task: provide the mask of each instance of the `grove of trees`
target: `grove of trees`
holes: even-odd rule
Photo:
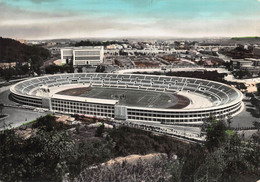
[[[49,50],[39,46],[29,46],[12,39],[0,37],[0,63],[7,63],[16,62],[16,66],[14,68],[8,67],[10,68],[0,69],[0,76],[5,78],[4,79],[8,81],[14,76],[18,76],[32,74],[30,73],[36,72],[39,76],[41,73],[40,67],[44,64],[43,63],[46,59],[50,58],[50,54]]]
[[[73,65],[70,65],[66,64],[62,66],[55,65],[53,64],[54,65],[50,65],[46,67],[45,68],[45,73],[48,74],[64,73],[65,72],[70,73],[74,73],[74,69]]]
[[[188,71],[170,72],[172,71],[164,73],[160,72],[154,72],[150,73],[144,72],[135,72],[135,74],[145,74],[160,75],[173,76],[188,77],[204,79],[215,81],[221,82],[225,82],[224,77],[228,74],[224,73],[219,73],[216,71],[193,71],[195,72]]]
[[[38,181],[42,180],[53,181],[62,181],[66,175],[67,180],[76,182],[81,181],[172,181],[176,182],[205,181],[234,181],[238,182],[251,181],[257,181],[260,177],[260,132],[256,133],[251,140],[246,141],[226,126],[224,122],[212,119],[205,123],[205,127],[206,141],[204,145],[194,144],[169,137],[156,135],[150,132],[128,127],[119,127],[111,129],[107,129],[102,125],[94,130],[83,125],[76,127],[57,122],[55,116],[47,115],[38,119],[32,123],[28,127],[33,129],[33,134],[27,139],[18,136],[15,129],[0,131],[0,180],[5,181]],[[126,162],[109,165],[99,165],[102,163],[119,156],[127,156],[133,154],[147,155],[151,153],[163,153],[162,157],[155,160],[147,161],[140,161],[134,164]],[[172,156],[177,155],[177,159]]]
[[[46,49],[39,46],[29,46],[21,43],[15,40],[7,38],[4,38],[0,37],[0,62],[28,62],[30,59],[32,63],[33,68],[39,65],[41,65],[41,61],[42,61],[50,57],[50,52]]]
[[[107,46],[113,44],[121,44],[124,42],[112,41],[92,41],[88,40],[84,41],[82,39],[82,41],[75,43],[76,48],[77,47],[82,46]]]

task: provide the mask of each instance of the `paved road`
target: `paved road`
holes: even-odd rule
[[[256,109],[254,107],[249,100],[243,100],[243,101],[245,105],[245,107],[243,111],[239,114],[233,118],[232,119],[231,127],[238,128],[242,128],[253,127],[253,122],[256,121],[260,121],[260,118],[257,118],[252,115],[249,111],[250,109],[252,110]]]
[[[187,59],[182,58],[181,61],[189,63],[193,65],[197,65],[195,63]]]
[[[246,79],[237,79],[233,77],[235,76],[231,75],[230,76],[225,78],[228,82],[229,81],[241,83],[260,83],[260,77],[256,78]]]
[[[6,125],[11,125],[11,127],[16,127],[21,125],[26,122],[28,122],[34,120],[39,117],[48,114],[46,113],[40,113],[36,111],[26,109],[11,107],[4,107],[2,111],[3,114],[8,115],[6,119],[0,120],[0,130],[3,129],[4,125],[4,121]],[[19,104],[10,100],[9,99],[10,89],[11,85],[10,86],[2,87],[0,89],[0,102],[6,105],[16,106],[20,106]]]
[[[165,72],[172,71],[176,72],[183,71],[200,71],[198,70],[217,71],[219,73],[230,73],[229,71],[223,68],[212,68],[196,67],[167,67],[167,69],[165,70],[160,69],[162,68],[139,68],[127,69],[117,70],[115,71],[116,73],[127,74],[135,72]]]
[[[0,103],[6,104],[9,105],[13,105],[15,106],[20,105],[10,100],[9,99],[10,90],[9,90],[11,86],[12,85],[5,87],[1,87],[0,90]]]
[[[33,78],[31,77],[26,77],[24,78],[17,79],[13,80],[8,81],[10,82],[2,81],[1,80],[0,85],[2,84],[11,84],[21,81],[25,80],[29,78]],[[0,86],[0,90],[2,87]]]
[[[199,134],[200,132],[200,128],[196,127],[183,126],[169,125],[162,124],[154,122],[144,121],[135,121],[137,122],[131,121],[133,123],[143,124],[144,125],[151,126],[164,128],[173,129],[184,132],[186,131],[190,133]]]
[[[200,129],[200,128],[181,126],[168,125],[164,125],[159,123],[153,122],[142,122],[138,121],[134,122],[133,121],[129,122],[123,121],[115,121],[115,122],[132,127],[143,129],[145,130],[154,132],[160,134],[164,134],[175,137],[184,139],[190,141],[203,141],[205,140],[205,136],[201,136]]]
[[[3,114],[7,114],[9,116],[3,120],[0,120],[0,130],[3,129],[4,125],[4,121],[7,126],[11,125],[9,126],[13,127],[17,127],[21,125],[26,122],[28,122],[34,120],[39,117],[42,116],[46,115],[48,113],[40,113],[36,111],[29,110],[16,108],[6,107],[2,110]]]

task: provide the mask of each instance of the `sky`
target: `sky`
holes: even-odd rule
[[[67,38],[109,38],[146,37],[177,38],[225,37],[242,36],[260,36],[260,0],[0,0],[0,36],[23,39],[44,39]]]

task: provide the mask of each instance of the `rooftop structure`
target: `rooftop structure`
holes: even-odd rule
[[[248,58],[244,58],[246,59],[231,59],[231,65],[233,68],[234,69],[247,70],[253,73],[258,74],[260,70],[260,59]]]
[[[256,47],[253,49],[253,53],[258,56],[260,56],[260,47]]]

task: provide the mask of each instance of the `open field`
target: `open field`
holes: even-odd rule
[[[56,94],[66,95],[77,96],[89,98],[110,99],[112,99],[119,100],[119,104],[123,105],[132,106],[142,107],[155,108],[161,108],[180,109],[185,107],[188,106],[190,102],[188,98],[176,94],[160,92],[149,91],[137,90],[124,89],[110,88],[90,87],[92,88],[84,88],[70,89],[59,92]]]

